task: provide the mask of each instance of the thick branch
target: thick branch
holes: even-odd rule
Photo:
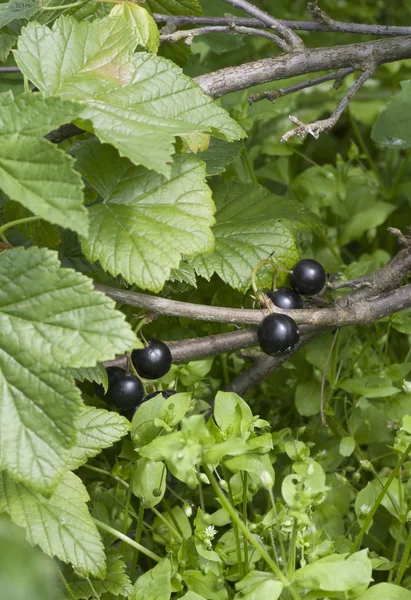
[[[334,32],[364,35],[389,36],[411,36],[411,27],[374,25],[357,23],[349,23],[334,21],[328,26],[318,22],[306,21],[280,20],[278,21],[293,31],[328,32]],[[234,22],[238,25],[249,27],[269,27],[269,25],[265,25],[258,19],[233,17],[183,16],[164,15],[156,13],[152,15],[158,24],[173,24],[178,27],[189,25],[213,26],[224,25]]]
[[[287,79],[295,76],[322,71],[350,68],[362,69],[370,64],[379,65],[404,59],[411,58],[411,37],[400,37],[392,39],[307,50],[264,59],[234,67],[225,68],[215,72],[197,77],[196,81],[208,95],[216,98],[228,93],[246,89],[252,86],[273,81]]]

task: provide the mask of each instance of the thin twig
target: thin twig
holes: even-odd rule
[[[375,67],[370,67],[361,74],[341,101],[334,112],[329,118],[308,124],[302,123],[297,117],[290,115],[289,119],[298,126],[284,134],[281,139],[282,142],[287,142],[291,137],[296,136],[302,138],[309,134],[318,139],[321,132],[326,132],[333,128],[347,107],[352,98],[366,81],[375,73]]]
[[[279,20],[277,21],[292,30],[297,31],[322,32],[334,32],[363,35],[388,36],[407,36],[411,35],[411,26],[396,26],[376,25],[357,23],[349,23],[336,21],[332,20],[332,25],[326,26],[319,22],[286,20]],[[227,25],[233,21],[238,25],[249,27],[271,27],[263,23],[259,19],[235,17],[231,16],[223,17],[195,16],[182,16],[166,15],[155,13],[152,15],[158,24],[173,24],[178,27],[199,25],[204,26],[209,26]]]
[[[202,35],[217,33],[249,35],[266,38],[281,47],[282,41],[277,35],[261,29],[238,26],[233,22],[226,26],[215,26],[203,27],[186,30],[181,30],[170,33],[160,35],[160,42],[176,42],[184,38],[186,45],[191,45],[191,42],[194,37]]]
[[[339,330],[338,328],[334,335],[330,349],[328,353],[326,361],[324,367],[322,376],[320,398],[320,412],[322,424],[323,426],[327,426],[327,424],[324,409],[324,393],[326,377],[328,367],[335,345],[337,339],[339,334]]]
[[[241,9],[252,16],[258,19],[262,23],[268,26],[278,33],[284,41],[280,40],[281,42],[280,46],[285,52],[292,51],[302,51],[304,48],[304,44],[300,37],[280,21],[275,18],[246,0],[222,0],[233,6]]]
[[[266,99],[274,103],[276,99],[302,90],[308,88],[319,85],[325,82],[335,80],[334,87],[342,82],[343,79],[355,71],[355,67],[349,67],[320,77],[314,78],[308,81],[301,82],[287,87],[255,94],[248,97],[247,100],[250,104]]]
[[[16,66],[7,66],[3,67],[0,67],[0,74],[2,73],[6,74],[7,73],[18,73],[20,72],[20,68]]]

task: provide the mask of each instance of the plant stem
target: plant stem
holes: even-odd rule
[[[257,550],[263,559],[277,577],[289,590],[295,600],[301,600],[301,598],[297,591],[290,585],[288,579],[283,574],[279,568],[270,556],[263,545],[258,541],[254,537],[246,526],[239,517],[236,510],[228,500],[220,488],[216,479],[208,466],[204,465],[204,470],[222,507],[228,512],[232,520],[242,532],[251,545]]]
[[[177,530],[172,523],[163,516],[164,515],[154,507],[150,508],[154,514],[162,521],[174,536],[177,542],[181,543],[182,542],[182,538]]]
[[[125,504],[123,522],[123,534],[126,535],[128,530],[128,524],[130,508],[132,492],[132,487],[130,484],[127,490]],[[124,541],[122,542],[123,550],[125,553],[125,543]]]
[[[377,510],[389,488],[392,482],[398,474],[401,468],[411,451],[411,445],[410,443],[399,460],[382,488],[371,510],[367,515],[360,531],[353,543],[350,551],[350,555],[357,551],[360,546],[362,539],[370,524]]]
[[[242,140],[242,153],[243,163],[245,167],[250,179],[252,183],[257,184],[258,184],[258,180],[254,170],[253,164],[251,163],[246,144],[244,140]]]
[[[69,596],[72,600],[76,600],[76,597],[70,587],[65,577],[62,572],[60,567],[58,566],[57,568],[59,576]]]
[[[93,520],[97,526],[99,528],[109,533],[118,539],[123,541],[135,549],[144,554],[156,562],[161,562],[162,558],[143,546],[137,542],[133,540],[119,531],[106,524],[95,518]]]
[[[295,569],[296,551],[297,527],[297,521],[294,517],[294,520],[291,537],[290,536],[289,553],[288,568],[287,572],[288,574],[288,578],[291,580],[293,577]]]
[[[403,533],[404,528],[404,524],[400,522],[399,527],[399,529],[396,537],[394,549],[391,560],[392,563],[396,563]],[[394,573],[394,566],[390,569],[389,574],[387,580],[388,584],[392,581]]]
[[[235,538],[237,555],[238,566],[240,581],[244,576],[243,561],[242,556],[240,535],[238,525],[235,523],[233,523],[234,534]],[[227,483],[228,489],[229,498],[232,505],[234,506],[233,496],[231,487],[227,472],[223,465],[224,477]]]
[[[41,217],[37,216],[30,216],[7,223],[1,227],[0,228],[0,235],[4,240],[4,232],[13,227],[30,222],[36,221],[41,219]],[[7,244],[7,239],[6,242]]]
[[[136,543],[140,544],[142,531],[144,522],[144,508],[141,501],[140,502],[138,514],[138,518],[136,536]],[[139,554],[139,550],[135,548],[133,559],[131,570],[130,577],[132,584],[134,584],[134,582],[138,561]]]
[[[243,517],[244,523],[247,527],[247,502],[248,480],[248,473],[244,471],[243,476]],[[247,541],[244,537],[244,575],[247,575],[249,568],[249,563],[248,546]]]
[[[180,526],[171,509],[170,505],[165,497],[163,497],[162,502],[164,505],[170,517],[174,524],[175,528],[179,534],[182,539],[184,536],[183,531],[182,531]]]
[[[109,477],[115,480],[121,485],[127,489],[129,488],[129,484],[125,481],[117,476],[114,475],[108,471],[105,470],[91,465],[85,464],[81,467],[89,470]]]
[[[408,566],[408,562],[411,550],[411,529],[410,529],[407,540],[403,555],[400,563],[397,575],[395,582],[396,585],[400,585],[402,581],[403,576]]]

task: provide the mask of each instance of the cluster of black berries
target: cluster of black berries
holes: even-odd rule
[[[140,378],[132,374],[126,373],[122,368],[116,367],[108,367],[107,370],[109,384],[107,393],[105,394],[102,386],[96,386],[96,393],[100,398],[113,404],[122,411],[134,411],[142,402],[151,398],[160,393],[166,398],[175,393],[174,389],[161,392],[153,392],[144,397],[144,388]],[[169,370],[171,366],[172,360],[170,349],[164,342],[152,338],[143,349],[134,350],[131,355],[131,360],[136,371],[139,375],[145,379],[157,379],[165,375]]]
[[[304,305],[301,295],[308,296],[313,296],[319,293],[323,289],[326,279],[326,275],[324,269],[320,263],[311,259],[303,259],[293,266],[290,277],[291,288],[281,287],[274,291],[269,291],[267,295],[277,307],[288,310],[293,309],[302,309]],[[258,329],[258,341],[263,352],[269,355],[277,355],[293,349],[298,343],[300,338],[298,326],[294,320],[287,315],[272,313],[263,319]]]

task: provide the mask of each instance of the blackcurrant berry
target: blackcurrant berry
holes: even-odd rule
[[[304,308],[304,304],[302,298],[297,292],[290,288],[284,287],[280,287],[276,290],[267,292],[267,295],[272,301],[275,306],[288,310],[295,309],[300,309]]]
[[[139,378],[134,375],[124,373],[121,375],[117,375],[110,381],[107,396],[112,403],[119,408],[125,410],[136,408],[142,401],[144,396],[144,390],[143,385]]]
[[[106,369],[108,377],[108,382],[110,387],[110,383],[116,376],[124,374],[126,372],[122,368],[113,366],[114,367],[107,367]],[[96,384],[95,382],[94,386],[96,395],[102,400],[106,400],[108,399],[103,387],[101,384]]]
[[[326,280],[326,275],[324,269],[320,263],[311,259],[303,259],[294,265],[291,272],[290,281],[292,286],[296,292],[306,296],[312,296],[318,294],[324,287]]]
[[[169,347],[162,341],[155,339],[148,340],[148,345],[142,349],[134,350],[131,355],[132,362],[138,374],[145,379],[157,379],[165,375],[170,369],[172,361],[172,356]]]
[[[177,393],[175,390],[163,390],[161,391],[155,391],[149,394],[144,397],[144,401],[150,400],[151,398],[155,397],[160,394],[166,399],[173,395]]]
[[[297,324],[292,318],[286,315],[273,313],[264,318],[258,328],[257,334],[260,347],[262,351],[269,355],[273,355],[283,353],[294,348],[298,343],[300,338]]]

